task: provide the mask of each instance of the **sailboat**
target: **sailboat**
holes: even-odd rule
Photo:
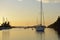
[[[42,14],[43,16],[42,11],[42,0],[41,1],[41,11],[40,15],[41,19],[40,20],[40,24],[36,26],[36,31],[43,32],[44,32],[45,27],[46,26],[42,24],[42,17],[43,19]]]

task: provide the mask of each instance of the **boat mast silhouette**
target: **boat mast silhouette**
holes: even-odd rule
[[[42,4],[42,0],[41,1],[41,7],[40,18],[40,24],[36,27],[36,31],[43,32],[45,27],[43,24],[43,19],[44,15],[42,14],[43,12],[42,7],[43,9]]]
[[[42,25],[42,0],[41,1],[41,6],[40,17],[41,18],[40,21],[40,25]]]
[[[45,25],[44,14],[43,9],[43,5],[42,0],[41,1],[41,6],[40,17],[40,25]]]

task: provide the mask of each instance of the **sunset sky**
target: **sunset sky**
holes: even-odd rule
[[[6,18],[7,16],[8,22],[9,20],[11,25],[20,26],[25,26],[36,25],[37,24],[37,20],[39,25],[40,19],[40,0],[0,0],[0,23],[4,22],[3,21],[3,19],[1,18],[5,17]],[[58,16],[60,16],[60,1],[58,0],[42,0],[43,2],[43,10],[45,21],[45,25],[49,25],[54,22],[55,22]]]

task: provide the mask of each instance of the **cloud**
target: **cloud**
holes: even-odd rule
[[[45,3],[49,3],[49,1],[47,0],[42,0],[42,2]],[[39,3],[41,0],[37,0]]]
[[[24,1],[22,0],[17,0],[20,1]]]
[[[60,0],[42,0],[42,2],[45,3],[60,3]],[[37,0],[39,3],[41,0]]]
[[[39,1],[41,0],[36,0]]]

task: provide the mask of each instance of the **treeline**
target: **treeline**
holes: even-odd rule
[[[57,31],[60,32],[60,16],[58,16],[57,20],[55,20],[57,21],[52,24],[48,26],[48,28],[52,28]]]

